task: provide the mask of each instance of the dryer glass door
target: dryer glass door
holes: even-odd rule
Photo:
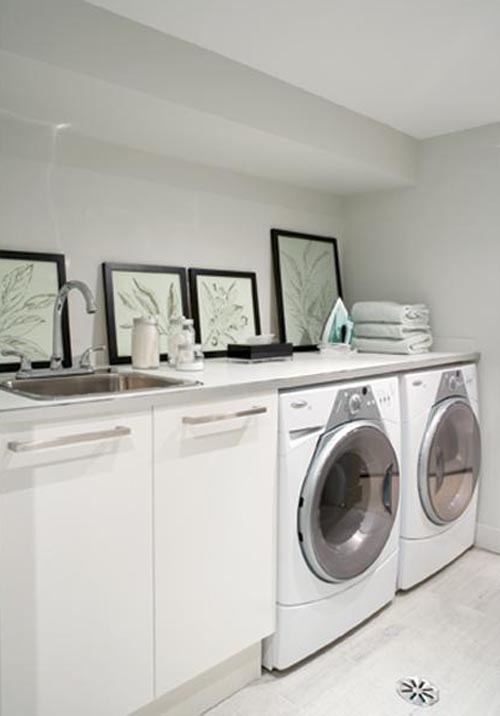
[[[318,577],[331,582],[354,578],[370,568],[382,551],[391,533],[398,509],[399,493],[399,467],[394,450],[385,432],[370,422],[360,421],[345,425],[326,434],[321,438],[304,483],[299,504],[299,537],[304,555],[310,567]]]
[[[473,497],[479,474],[481,449],[479,426],[475,415],[467,401],[461,398],[451,398],[438,404],[431,416],[422,445],[419,462],[419,488],[423,507],[430,520],[437,524],[448,524],[460,517],[467,508]]]

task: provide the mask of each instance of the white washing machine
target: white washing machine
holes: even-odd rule
[[[280,395],[280,449],[277,614],[277,632],[264,642],[263,663],[268,669],[285,669],[340,637],[392,600],[396,589],[399,531],[400,414],[397,378],[382,378],[342,385],[331,385],[288,392]]]
[[[398,585],[402,589],[408,589],[431,575],[449,563],[470,547],[474,541],[481,448],[479,422],[477,372],[474,364],[460,367],[407,374],[401,378],[402,420],[402,495],[400,561]]]

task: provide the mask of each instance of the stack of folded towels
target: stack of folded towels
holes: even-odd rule
[[[409,354],[425,353],[429,351],[433,342],[429,322],[429,310],[424,304],[404,305],[393,302],[385,302],[369,301],[355,303],[352,309],[352,319],[354,323],[354,333],[353,346],[362,352]]]

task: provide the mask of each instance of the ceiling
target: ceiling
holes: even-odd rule
[[[405,134],[229,58],[82,0],[0,0],[0,120],[27,126],[18,128],[24,138],[27,128],[39,126],[42,141],[51,125],[54,132],[64,127],[64,148],[87,147],[94,141],[96,155],[103,143],[138,151],[143,164],[148,154],[152,172],[156,171],[159,157],[225,170],[331,194],[344,194],[413,185],[416,174],[418,141]],[[80,166],[87,158],[72,149],[57,158]],[[24,157],[29,147],[19,142]]]
[[[94,4],[237,61],[418,138],[425,138],[500,121],[500,1],[493,0],[253,0],[86,0]]]

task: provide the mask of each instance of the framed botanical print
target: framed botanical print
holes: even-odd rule
[[[53,329],[53,313],[55,300],[59,290],[66,280],[65,265],[65,257],[61,254],[0,250],[0,367],[0,371],[13,371],[19,368],[20,360],[13,356],[1,355],[1,352],[20,352],[29,358],[35,368],[48,368],[52,351]],[[65,366],[71,366],[70,340],[67,307],[63,313],[62,332]]]
[[[260,318],[258,300],[256,274],[252,272],[245,272],[199,269],[190,268],[189,272],[192,309],[197,339],[202,345],[203,350],[207,356],[222,356],[226,354],[227,344],[244,342],[249,337],[260,333]]]
[[[271,238],[280,334],[280,340],[291,342],[296,350],[315,350],[320,342],[324,327],[337,298],[342,297],[340,271],[337,242],[335,238],[307,234],[276,229],[271,229]]]
[[[184,268],[167,266],[118,263],[103,263],[103,270],[109,357],[111,364],[131,363],[131,334],[134,317],[153,316],[157,319],[159,332],[161,360],[168,360],[168,340],[173,320],[188,313],[186,272]]]

